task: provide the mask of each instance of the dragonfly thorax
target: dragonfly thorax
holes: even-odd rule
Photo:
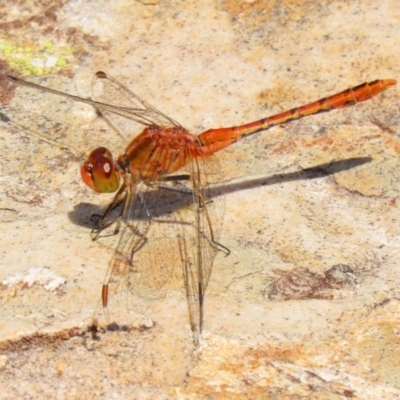
[[[126,165],[130,173],[141,180],[150,182],[159,180],[164,176],[175,172],[182,168],[192,159],[202,155],[201,145],[197,137],[191,134],[185,129],[181,127],[163,127],[156,125],[151,125],[143,130],[127,147],[125,154],[118,159],[117,165]]]

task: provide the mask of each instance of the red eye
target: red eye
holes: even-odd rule
[[[112,155],[110,151],[104,147],[100,147],[91,152],[86,162],[81,166],[81,175],[84,182],[95,191],[98,192],[108,193],[115,192],[119,186],[119,174],[114,165]]]

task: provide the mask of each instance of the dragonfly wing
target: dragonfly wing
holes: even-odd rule
[[[2,203],[8,199],[18,203],[18,213],[9,214],[11,219],[27,220],[30,216],[34,217],[40,214],[43,218],[47,215],[54,215],[54,208],[65,208],[71,199],[65,195],[65,191],[70,191],[75,180],[76,172],[76,163],[84,160],[85,155],[83,151],[85,147],[81,126],[77,121],[72,121],[68,124],[60,123],[71,105],[59,102],[43,103],[43,93],[24,89],[13,100],[6,109],[1,109],[1,119],[3,159],[0,175],[7,184],[2,184],[0,190],[0,198]],[[52,206],[48,205],[51,198]]]
[[[10,81],[60,96],[68,98],[73,101],[85,103],[91,105],[100,111],[107,113],[112,113],[137,122],[146,126],[152,125],[169,126],[181,126],[180,124],[143,100],[129,89],[107,74],[99,70],[94,76],[92,80],[92,98],[85,98],[43,86],[12,76],[7,77]]]
[[[186,171],[191,177],[189,183],[194,196],[192,206],[181,210],[181,217],[185,222],[185,240],[181,242],[180,252],[183,263],[183,273],[186,295],[188,304],[191,327],[195,344],[197,345],[203,326],[204,303],[206,290],[209,282],[216,253],[223,248],[219,243],[222,227],[224,212],[224,198],[218,194],[214,185],[220,181],[219,168],[218,163],[215,157],[205,159],[199,158],[190,163]]]
[[[171,206],[177,196],[176,193],[167,193],[167,197],[159,188],[153,189],[141,183],[131,193],[132,200],[125,210],[122,223],[123,227],[103,285],[103,305],[108,322],[112,322],[133,327],[139,327],[143,322],[143,318],[149,317],[153,303],[157,301],[163,301],[167,291],[181,286],[181,263],[179,259],[180,223],[174,219],[173,210],[176,206]],[[104,291],[106,291],[106,298],[104,298]]]
[[[143,100],[133,92],[113,78],[103,72],[97,72],[94,76],[92,82],[92,97],[96,102],[95,107],[119,130],[125,133],[126,139],[131,139],[133,131],[132,122],[136,122],[144,126],[156,125],[168,127],[181,125]]]
[[[212,186],[218,181],[218,166],[211,159],[201,159],[195,160],[182,170],[182,180],[164,180],[161,190],[157,182],[151,187],[141,183],[132,189],[130,205],[126,207],[123,217],[123,228],[112,260],[104,282],[104,287],[107,293],[104,309],[109,322],[132,326],[137,326],[137,321],[141,321],[143,315],[150,316],[154,301],[163,301],[168,291],[185,292],[187,298],[194,341],[198,342],[203,322],[203,309],[205,292],[209,281],[221,231],[224,209],[224,201],[222,197],[218,197]]]

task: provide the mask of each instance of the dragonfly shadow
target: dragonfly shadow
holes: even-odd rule
[[[68,213],[68,217],[71,222],[75,225],[83,227],[89,229],[93,229],[96,225],[96,216],[102,215],[105,211],[105,207],[98,205],[84,202],[86,203],[80,203],[74,206],[74,209]]]
[[[273,175],[268,177],[263,176],[255,179],[250,179],[243,177],[227,182],[221,182],[209,188],[207,192],[207,196],[208,200],[224,195],[238,191],[252,189],[258,187],[293,181],[315,179],[332,175],[339,172],[352,169],[372,161],[372,157],[358,157],[321,164],[316,166],[293,172]],[[149,206],[147,211],[154,217],[170,215],[193,204],[193,198],[191,193],[178,192],[171,190],[149,189],[146,193],[146,202]],[[91,229],[96,228],[96,223],[104,212],[106,207],[88,203],[80,203],[74,207],[74,210],[69,213],[69,219],[76,225]],[[146,218],[144,212],[139,215],[132,214],[132,219]],[[154,203],[155,207],[150,206]]]
[[[261,176],[263,177],[252,179],[244,179],[244,176],[239,182],[236,178],[235,181],[219,185],[211,190],[210,197],[214,197],[220,195],[225,195],[237,191],[251,189],[262,186],[266,186],[281,183],[300,180],[310,180],[332,175],[339,172],[349,170],[368,163],[372,161],[373,157],[354,157],[356,158],[351,158],[322,164],[312,167],[289,173],[277,174],[267,177]]]

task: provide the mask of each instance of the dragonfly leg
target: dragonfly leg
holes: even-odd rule
[[[97,240],[103,230],[107,228],[118,221],[124,213],[125,205],[127,201],[127,196],[126,189],[125,185],[122,185],[111,203],[103,214],[98,222],[96,227],[92,229],[91,235],[93,240]],[[108,221],[105,220],[110,216],[110,214],[121,205],[122,205],[121,209],[118,213],[116,217],[113,217]],[[119,222],[117,226],[116,233],[120,232],[119,231]]]

